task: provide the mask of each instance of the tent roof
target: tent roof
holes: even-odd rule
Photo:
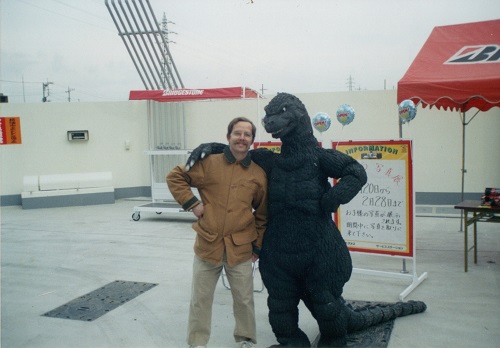
[[[500,106],[500,20],[487,21],[435,27],[406,73],[398,83],[397,100],[398,104],[404,100],[410,99],[416,104],[421,103],[425,106],[466,111],[473,107],[485,111],[495,106]]]
[[[184,89],[162,90],[148,90],[130,91],[129,100],[153,100],[161,102],[174,102],[198,100],[217,99],[229,99],[252,98],[256,98],[261,96],[256,91],[245,87],[228,87],[224,88],[202,89]]]

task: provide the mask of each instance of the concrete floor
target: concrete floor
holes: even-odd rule
[[[50,348],[107,347],[126,348],[185,347],[186,324],[190,294],[193,235],[191,215],[142,213],[139,222],[131,219],[133,207],[148,202],[137,200],[118,200],[115,204],[75,207],[24,210],[18,206],[1,207],[1,347],[44,347]],[[469,272],[464,274],[463,253],[463,234],[458,217],[430,217],[417,215],[415,222],[417,275],[427,272],[429,277],[407,296],[404,300],[423,300],[428,306],[426,313],[397,319],[389,343],[389,348],[411,347],[500,347],[500,224],[479,223],[479,243],[478,264],[469,263]],[[115,280],[159,283],[155,287],[92,322],[44,317],[42,314]],[[407,280],[354,273],[344,292],[345,299],[398,302],[400,293],[410,284]],[[215,299],[210,347],[235,347],[232,337],[233,323],[230,292],[219,282]],[[266,291],[255,293],[259,348],[277,343],[267,321]],[[399,273],[402,267],[401,259],[362,254],[353,254],[355,267]],[[305,308],[301,306],[300,325],[313,341],[318,332],[316,324]],[[407,269],[412,272],[412,263],[407,261]],[[260,279],[257,275],[255,287],[260,287]]]

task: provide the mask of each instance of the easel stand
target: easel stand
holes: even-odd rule
[[[407,296],[419,285],[428,277],[428,273],[426,272],[418,276],[416,269],[416,260],[414,256],[412,259],[413,265],[411,274],[407,272],[404,268],[400,273],[372,270],[356,268],[353,269],[353,273],[357,273],[366,275],[370,275],[386,277],[407,280],[411,282],[411,283],[404,291],[400,293],[399,298],[402,302],[406,296]]]
[[[364,166],[368,177],[368,181],[354,198],[348,203],[340,207],[335,214],[336,223],[342,233],[350,251],[394,258],[403,259],[403,269],[399,273],[355,268],[352,272],[408,280],[411,284],[398,296],[401,301],[428,277],[427,273],[418,276],[416,269],[416,240],[414,231],[415,207],[413,184],[413,163],[412,140],[347,141],[332,143],[332,147],[351,156]],[[406,270],[406,261],[411,259],[413,263],[411,273]]]

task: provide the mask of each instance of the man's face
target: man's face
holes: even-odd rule
[[[252,125],[248,122],[241,121],[236,123],[233,127],[231,134],[228,136],[228,140],[231,152],[236,155],[237,154],[244,155],[248,152],[253,141],[252,130]]]

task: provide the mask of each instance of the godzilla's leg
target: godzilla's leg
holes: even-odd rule
[[[272,298],[271,294],[268,298],[269,318],[270,323],[277,340],[282,346],[289,347],[310,347],[310,342],[307,336],[298,326],[298,307],[299,299]]]
[[[314,313],[319,327],[320,335],[320,339],[318,343],[318,347],[342,347],[347,345],[347,333],[348,317],[346,307],[342,298],[340,297],[334,298],[332,294],[326,292],[319,296],[323,300],[327,300],[327,302],[314,302]]]
[[[268,293],[269,322],[276,337],[281,346],[288,347],[310,347],[310,342],[307,336],[298,326],[299,315],[298,310],[298,306],[300,299],[300,294],[299,289],[294,286],[295,282],[291,277],[275,268],[271,270],[260,268],[263,281]]]
[[[305,289],[309,289],[308,294],[311,310],[318,324],[321,337],[318,343],[318,347],[341,347],[347,345],[347,333],[349,312],[342,297],[343,287],[346,281],[348,280],[352,270],[352,263],[346,247],[342,248],[342,244],[337,243],[337,247],[329,250],[335,250],[334,254],[327,257],[323,254],[318,253],[315,262],[312,266],[307,278]]]

